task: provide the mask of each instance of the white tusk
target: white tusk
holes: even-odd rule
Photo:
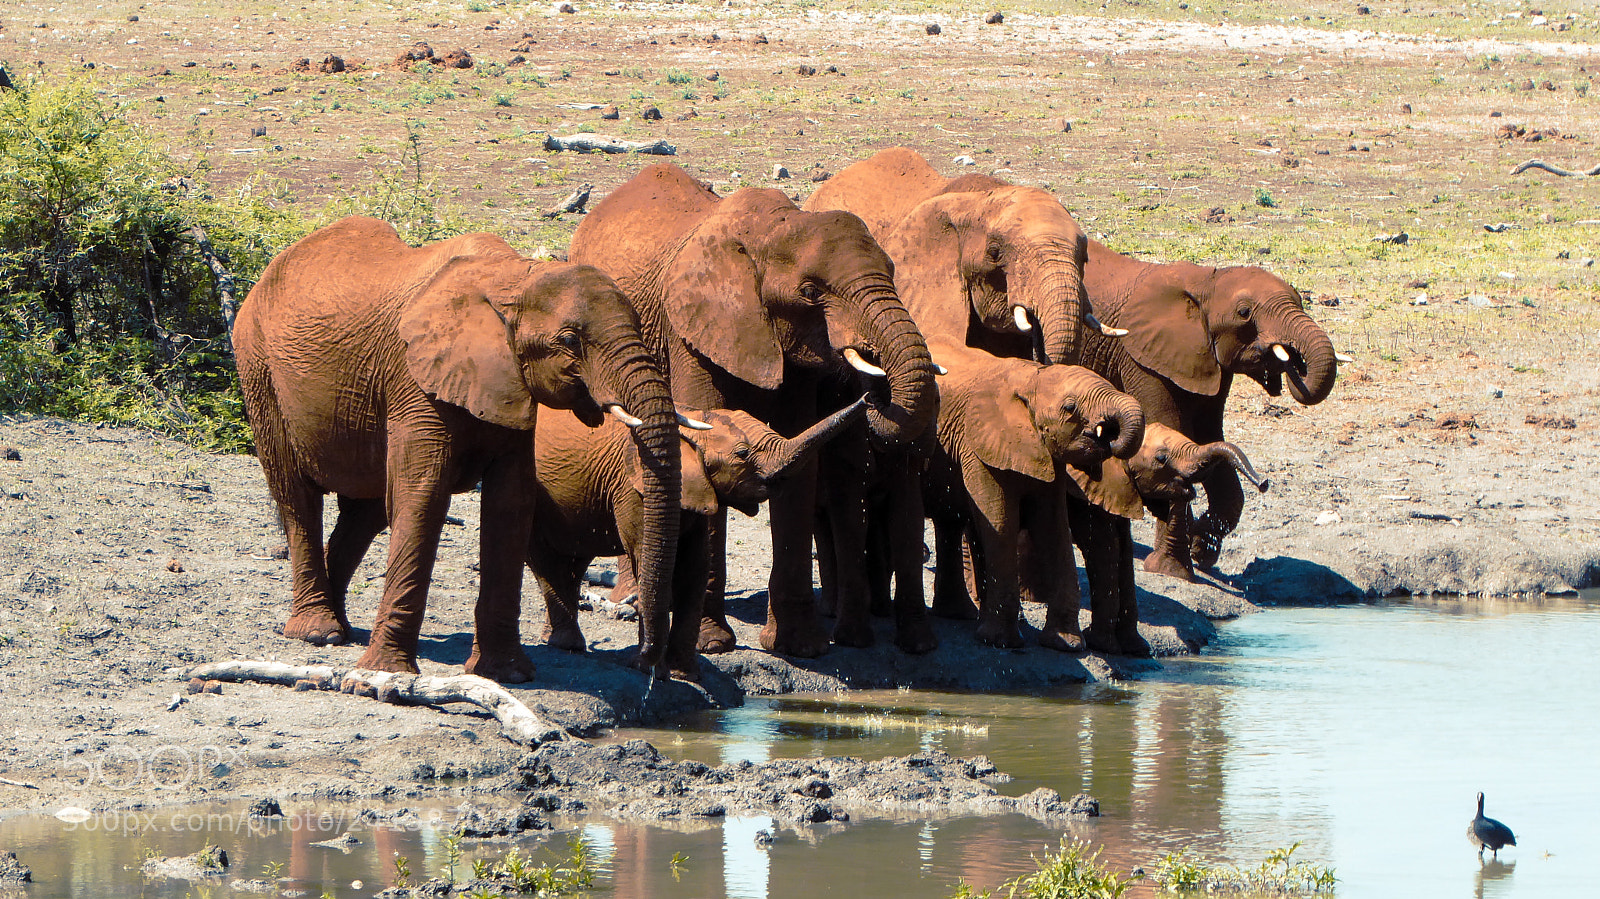
[[[1127,329],[1109,327],[1102,322],[1091,312],[1085,312],[1083,316],[1086,323],[1106,336],[1111,337],[1121,337],[1125,336],[1129,333]]]
[[[1343,353],[1337,352],[1335,354],[1336,360],[1341,363],[1353,363],[1356,359]]]
[[[876,377],[887,377],[887,371],[866,361],[855,348],[849,347],[843,350],[843,356],[852,367],[865,374]]]
[[[678,423],[693,430],[711,430],[713,425],[688,417],[679,411],[676,415]]]
[[[606,411],[619,421],[630,428],[636,428],[645,423],[640,419],[628,413],[621,405],[612,404],[605,407]]]
[[[942,376],[948,374],[948,369],[941,365],[933,362],[933,369],[936,375]]]
[[[1013,307],[1014,321],[1019,331],[1024,332],[1028,332],[1032,330],[1032,325],[1029,319],[1027,311],[1024,307],[1018,305]]]
[[[1289,362],[1291,357],[1286,349],[1281,344],[1273,344],[1272,349],[1275,356],[1282,362]]]
[[[1103,438],[1103,425],[1096,425],[1094,430],[1094,434],[1096,438]]]

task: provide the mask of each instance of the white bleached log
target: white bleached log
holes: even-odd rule
[[[636,153],[658,155],[676,155],[676,148],[663,140],[648,142],[627,141],[599,134],[582,133],[568,136],[548,135],[543,145],[546,150],[562,151],[618,153]]]
[[[356,668],[341,669],[330,666],[296,666],[273,661],[231,660],[184,668],[170,668],[167,673],[185,679],[197,678],[234,682],[249,682],[294,685],[302,681],[314,682],[321,688],[375,696],[380,700],[400,704],[439,706],[451,703],[468,703],[489,712],[500,722],[503,735],[517,743],[530,746],[567,738],[562,730],[540,718],[518,699],[493,681],[474,675],[436,676],[374,671]]]

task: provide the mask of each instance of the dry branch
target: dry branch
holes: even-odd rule
[[[426,676],[358,669],[339,669],[328,666],[297,666],[271,661],[233,660],[185,668],[170,668],[168,673],[184,679],[199,678],[236,682],[254,682],[299,686],[303,683],[313,684],[318,689],[338,689],[343,692],[374,696],[381,701],[439,707],[451,703],[469,703],[487,711],[500,721],[503,735],[517,743],[532,746],[566,738],[561,729],[542,720],[518,699],[493,681],[474,675]]]
[[[1592,176],[1600,175],[1600,164],[1587,171],[1569,171],[1538,160],[1531,160],[1516,167],[1510,174],[1520,174],[1529,169],[1541,169],[1556,175],[1565,177]]]
[[[651,142],[640,142],[620,140],[609,136],[585,133],[568,136],[548,135],[544,143],[545,150],[562,151],[620,153],[635,153],[659,155],[676,155],[676,148],[661,139]]]
[[[198,225],[193,225],[188,233],[194,240],[204,260],[213,273],[219,298],[220,310],[224,321],[226,334],[231,348],[231,336],[238,305],[236,298],[235,279],[211,246],[206,232]]]
[[[568,196],[560,203],[543,213],[543,218],[554,218],[564,213],[578,213],[583,212],[592,191],[592,184],[584,183],[578,189]]]

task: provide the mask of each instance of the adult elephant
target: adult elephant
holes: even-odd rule
[[[592,266],[529,261],[491,234],[473,234],[418,248],[407,246],[388,223],[351,217],[316,231],[284,251],[269,264],[239,312],[233,335],[243,393],[264,471],[287,533],[293,579],[293,607],[283,634],[323,645],[349,640],[344,591],[363,553],[386,524],[391,532],[384,592],[360,668],[417,672],[416,652],[438,541],[451,496],[483,482],[480,570],[474,646],[465,671],[509,682],[527,681],[534,673],[518,634],[522,561],[533,520],[533,429],[539,404],[572,410],[592,426],[601,423],[604,409],[637,424],[632,431],[646,462],[643,593],[653,597],[670,589],[677,536],[680,470],[676,413],[662,367],[643,342],[637,318],[615,283]],[[325,557],[322,542],[322,496],[330,491],[340,497],[340,518]],[[638,658],[647,669],[659,664],[666,635],[647,632]]]
[[[887,446],[916,440],[933,419],[937,397],[927,347],[896,293],[890,261],[858,217],[844,212],[803,212],[778,190],[742,189],[724,199],[674,165],[650,165],[599,203],[575,232],[569,252],[573,261],[594,264],[615,278],[637,309],[648,343],[668,360],[676,400],[692,407],[740,409],[791,438],[818,420],[819,387],[824,375],[845,373],[847,364],[878,377],[881,388],[866,420],[876,440]],[[769,502],[773,547],[767,622],[759,637],[763,649],[804,657],[820,655],[829,645],[813,601],[811,552],[816,466],[799,468]],[[709,536],[713,565],[698,645],[703,653],[730,650],[734,640],[723,611],[725,518],[718,517]]]

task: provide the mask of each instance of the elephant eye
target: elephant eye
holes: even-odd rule
[[[1247,321],[1251,319],[1251,308],[1247,305],[1240,305],[1237,311],[1237,315],[1240,320]]]
[[[733,454],[736,458],[743,460],[748,459],[750,452],[750,448],[744,444],[739,444],[734,447]]]
[[[808,282],[801,285],[799,292],[802,297],[810,302],[817,302],[821,297],[823,292],[819,286]]]
[[[579,349],[581,345],[581,340],[578,334],[569,330],[562,330],[556,334],[554,340],[556,344],[569,351],[576,353]]]
[[[1064,403],[1061,408],[1064,415],[1070,416],[1075,414],[1077,410],[1076,402],[1069,400]]]

